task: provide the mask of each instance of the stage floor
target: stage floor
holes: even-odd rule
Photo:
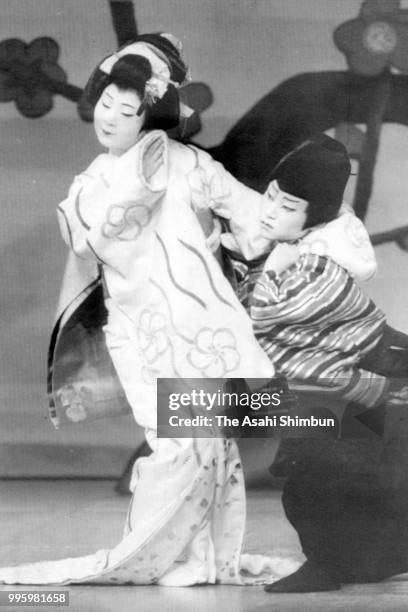
[[[0,518],[1,522],[0,565],[11,565],[31,561],[88,554],[98,549],[112,546],[120,539],[129,499],[115,495],[112,481],[32,481],[0,481]],[[406,611],[408,598],[408,574],[382,583],[344,587],[341,591],[321,594],[295,595],[274,595],[265,593],[261,587],[206,586],[189,588],[76,586],[68,587],[70,598],[69,612],[193,612],[215,611],[230,612],[293,611],[310,612],[329,611],[360,612]],[[268,490],[250,490],[248,502],[248,523],[245,550],[249,552],[285,552],[302,559],[296,534],[283,515],[279,492]],[[19,587],[1,586],[0,590],[29,590],[33,587]],[[11,610],[15,608],[2,605],[0,609]],[[18,606],[20,610],[30,609]]]

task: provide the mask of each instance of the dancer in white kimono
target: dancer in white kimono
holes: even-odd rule
[[[244,255],[249,259],[259,254],[264,246],[251,238],[251,224],[247,212],[261,196],[240,184],[205,152],[169,140],[162,128],[171,128],[179,120],[178,85],[184,81],[187,72],[176,42],[170,35],[144,35],[101,63],[86,89],[95,106],[94,123],[99,143],[108,150],[96,158],[86,171],[75,178],[66,200],[57,207],[63,236],[77,258],[75,264],[102,269],[108,318],[104,331],[108,350],[137,423],[143,427],[153,454],[136,462],[132,482],[133,495],[123,539],[112,550],[102,550],[88,556],[0,569],[0,582],[29,584],[110,583],[175,585],[180,586],[208,583],[245,584],[275,580],[297,568],[297,564],[288,559],[241,555],[245,521],[245,490],[239,454],[235,441],[221,438],[169,439],[157,438],[156,381],[157,377],[244,377],[271,378],[275,369],[254,339],[250,321],[210,251],[201,222],[207,214],[226,219]]]

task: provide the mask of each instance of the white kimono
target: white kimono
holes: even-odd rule
[[[245,523],[245,489],[239,454],[235,441],[220,438],[170,439],[156,437],[156,381],[158,377],[204,378],[237,377],[268,378],[274,375],[273,366],[254,338],[250,321],[208,247],[198,216],[209,208],[215,215],[229,220],[231,230],[246,258],[258,256],[265,246],[255,226],[253,237],[247,214],[261,196],[240,184],[205,152],[168,140],[164,132],[149,132],[122,157],[99,156],[86,171],[75,179],[67,198],[58,208],[63,235],[74,253],[102,266],[107,292],[108,319],[105,329],[107,347],[137,423],[143,427],[153,454],[136,462],[131,485],[133,492],[124,538],[113,550],[102,550],[90,556],[0,569],[0,583],[65,584],[79,582],[185,585],[216,582],[238,584],[272,581],[294,570],[298,565],[288,559],[241,555]],[[165,147],[165,163],[149,182],[143,176],[143,156],[149,141],[161,137]]]

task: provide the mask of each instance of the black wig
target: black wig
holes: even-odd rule
[[[144,56],[133,54],[127,54],[119,58],[115,63],[110,74],[103,72],[99,66],[93,72],[84,90],[84,100],[93,107],[95,106],[105,88],[112,82],[122,89],[134,89],[141,99],[143,106],[142,110],[146,113],[143,129],[161,129],[166,131],[175,127],[179,124],[180,107],[177,89],[171,82],[162,98],[157,99],[154,103],[148,104],[145,98],[145,86],[152,74],[150,63]],[[183,83],[187,74],[187,68],[182,59],[179,51],[168,38],[159,34],[146,34],[137,37],[134,41],[126,43],[125,48],[134,42],[143,42],[154,47],[158,55],[169,66],[170,79],[179,84]]]

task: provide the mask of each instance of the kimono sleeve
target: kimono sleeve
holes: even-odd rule
[[[302,257],[281,274],[277,274],[266,265],[264,270],[255,284],[250,300],[250,314],[255,334],[262,344],[268,344],[268,333],[277,325],[297,328],[309,325],[311,321],[319,319],[325,325],[324,318],[335,312],[338,321],[342,320],[338,302],[339,290],[343,289],[347,291],[347,284],[352,282],[348,277],[347,273],[325,258],[315,255]],[[385,377],[359,368],[357,364],[351,364],[345,361],[343,366],[341,356],[339,353],[337,371],[331,385],[345,400],[356,402],[368,407],[372,407],[383,401],[388,388],[388,382]],[[301,378],[305,370],[301,366],[294,375]],[[321,384],[327,384],[327,375],[322,374]],[[327,352],[327,365],[333,357]],[[311,382],[306,378],[305,383]]]
[[[76,177],[69,191],[68,196],[58,207],[58,216],[63,237],[75,254],[81,257],[103,260],[103,254],[117,240],[132,240],[137,238],[139,233],[148,225],[154,208],[165,191],[167,183],[167,146],[164,138],[164,151],[160,167],[151,177],[146,178],[144,174],[143,156],[152,139],[161,137],[161,132],[153,132],[119,158],[104,155],[97,158],[85,172]]]
[[[234,240],[240,252],[246,260],[254,260],[270,250],[271,242],[260,235],[260,217],[263,204],[262,195],[239,182],[218,162],[214,161],[207,153],[192,147],[196,155],[196,167],[189,177],[193,200],[199,200],[197,208],[207,207],[217,216],[227,220]]]
[[[282,324],[294,324],[301,323],[310,317],[324,306],[328,311],[333,297],[333,288],[329,278],[321,273],[323,267],[319,257],[308,257],[309,263],[305,266],[305,258],[301,258],[280,274],[268,267],[268,259],[263,271],[254,286],[250,302],[251,314],[255,331],[259,325],[263,327],[267,322],[271,325]]]
[[[375,254],[368,232],[361,220],[357,218],[353,210],[344,202],[338,216],[333,220],[309,232],[301,241],[300,250],[304,253],[313,253],[330,257],[341,266],[348,270],[349,274],[359,282],[366,282],[375,276],[377,269],[377,264]]]

